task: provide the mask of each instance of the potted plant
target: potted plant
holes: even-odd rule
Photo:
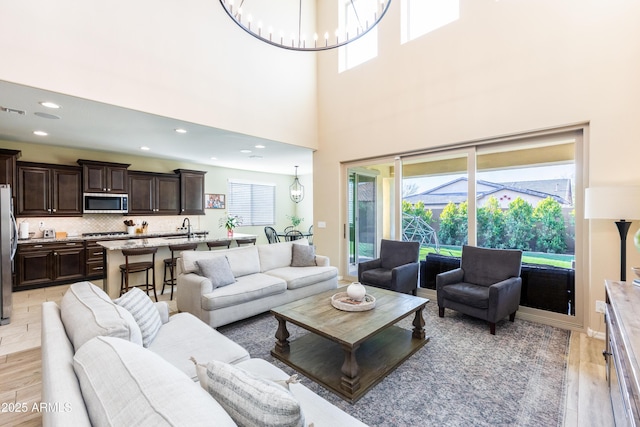
[[[228,237],[231,238],[233,237],[233,232],[234,228],[242,224],[242,218],[236,215],[231,215],[227,214],[227,215],[219,220],[219,226],[226,228]]]
[[[288,216],[290,215],[286,216],[290,219],[293,226],[294,230],[297,230],[297,228],[304,219],[294,214],[295,215]]]

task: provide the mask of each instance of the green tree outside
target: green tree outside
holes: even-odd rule
[[[438,234],[438,237],[441,243],[449,245],[455,245],[459,246],[467,243],[467,208],[468,204],[466,201],[457,206],[453,202],[449,202],[445,207],[440,215],[440,226]]]
[[[507,236],[509,248],[518,249],[525,251],[531,251],[531,243],[534,238],[534,226],[533,209],[532,205],[520,197],[518,197],[510,203],[508,209],[505,214],[505,231]]]
[[[479,246],[493,248],[505,248],[504,232],[505,228],[505,215],[499,204],[498,200],[494,196],[490,196],[485,206],[477,209],[477,220],[478,228],[477,233]]]
[[[536,244],[536,250],[540,252],[555,253],[564,253],[566,250],[566,241],[565,243],[566,228],[561,206],[557,201],[550,197],[546,197],[543,201],[539,202],[533,212],[534,219],[537,223]]]

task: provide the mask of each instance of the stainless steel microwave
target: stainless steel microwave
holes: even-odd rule
[[[84,193],[83,198],[83,213],[96,213],[100,214],[117,213],[128,213],[128,194],[89,193]]]

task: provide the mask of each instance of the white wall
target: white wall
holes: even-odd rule
[[[640,2],[619,0],[545,0],[529,1],[507,0],[462,0],[460,20],[404,45],[400,45],[400,2],[393,2],[381,25],[378,58],[338,75],[337,53],[329,52],[318,57],[319,129],[319,149],[314,156],[314,220],[327,222],[327,228],[315,234],[315,244],[337,264],[344,256],[342,230],[345,194],[340,185],[340,162],[398,153],[584,122],[589,122],[588,149],[589,185],[619,184],[640,185],[640,173],[634,153],[638,151],[637,125],[640,114],[640,33]],[[585,328],[602,331],[602,315],[594,312],[594,301],[604,299],[604,279],[619,277],[619,237],[612,221],[591,221],[588,237],[591,251],[583,277],[587,280],[588,302]],[[640,255],[629,241],[628,266],[640,265]],[[638,223],[633,223],[630,236],[638,229]]]
[[[286,51],[257,41],[234,24],[228,17],[217,0],[196,0],[185,2],[162,0],[115,0],[107,2],[62,0],[58,1],[38,0],[20,1],[0,0],[0,79],[128,108],[311,148],[317,147],[315,54]]]

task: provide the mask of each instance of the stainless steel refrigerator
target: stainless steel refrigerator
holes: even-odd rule
[[[13,260],[16,251],[18,238],[16,221],[13,214],[13,210],[10,185],[0,185],[0,291],[0,325],[9,324],[12,308],[12,282]]]

